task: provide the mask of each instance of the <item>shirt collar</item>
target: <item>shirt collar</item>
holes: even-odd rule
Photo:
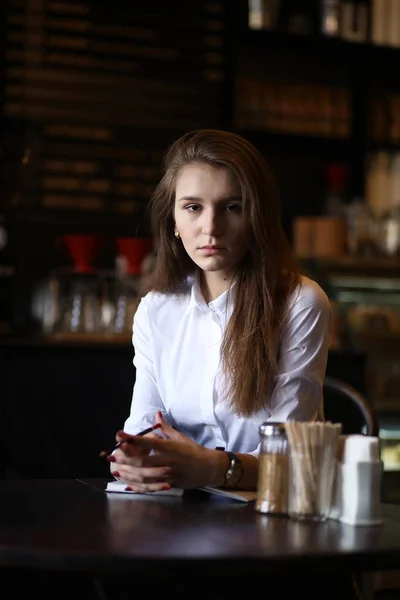
[[[209,303],[206,302],[203,296],[200,286],[200,279],[198,274],[196,274],[193,279],[191,294],[190,305],[195,307],[201,311],[204,312],[211,310],[213,312],[220,312],[225,311],[228,307],[228,305],[231,306],[233,301],[232,296],[232,291],[237,283],[235,282],[224,292],[214,300]]]

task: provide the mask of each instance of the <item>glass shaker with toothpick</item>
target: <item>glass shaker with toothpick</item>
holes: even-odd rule
[[[290,421],[285,424],[289,445],[289,499],[288,512],[290,517],[303,520],[325,521],[329,516],[333,499],[333,486],[337,461],[336,460],[342,424],[327,422],[300,422]]]
[[[256,500],[255,505],[255,510],[262,513],[269,514],[287,514],[288,506],[288,442],[284,423],[266,422],[260,426],[259,430],[261,443],[259,457],[259,468]]]

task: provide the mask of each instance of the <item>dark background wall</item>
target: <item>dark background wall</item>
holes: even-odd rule
[[[109,472],[108,463],[98,455],[101,450],[114,447],[116,431],[122,427],[128,415],[134,379],[134,368],[132,364],[132,350],[128,347],[75,347],[28,344],[24,343],[0,347],[1,396],[0,409],[1,471],[8,476],[53,478],[62,477],[106,477]]]
[[[282,2],[282,18],[275,31],[249,31],[246,0],[154,1],[149,3],[99,0],[43,1],[5,0],[0,15],[0,220],[5,224],[10,242],[0,252],[0,436],[3,468],[10,474],[33,476],[98,476],[109,470],[98,458],[98,451],[112,442],[128,413],[134,376],[131,343],[67,343],[43,340],[31,322],[30,309],[33,284],[52,270],[70,265],[57,240],[66,233],[97,234],[105,239],[96,267],[104,270],[113,267],[116,236],[148,236],[147,201],[160,175],[161,159],[170,142],[190,128],[218,127],[243,133],[261,150],[273,168],[282,197],[284,225],[290,239],[293,219],[300,214],[323,214],[327,189],[326,164],[343,163],[350,173],[344,191],[346,201],[364,196],[365,163],[370,152],[379,149],[398,150],[400,140],[392,136],[391,124],[400,118],[389,111],[391,93],[399,93],[398,49],[366,43],[357,44],[321,36],[318,2]],[[328,373],[340,376],[368,394],[365,382],[365,355],[347,349],[330,353]],[[305,94],[312,103],[304,114],[304,102],[292,90],[327,90],[328,96],[344,90],[349,98],[348,112],[338,116],[335,103],[322,115],[319,98]],[[251,82],[280,91],[273,125],[257,96],[246,87]],[[330,129],[338,119],[347,125],[339,136]],[[303,22],[302,33],[292,24]]]
[[[8,476],[41,477],[102,477],[108,474],[108,463],[98,457],[100,450],[114,447],[115,432],[122,427],[129,413],[135,371],[132,362],[133,352],[130,346],[88,346],[24,343],[0,344],[1,399],[0,404],[0,423],[1,457],[0,464]],[[328,373],[346,379],[363,392],[365,361],[363,356],[354,354],[347,355],[331,353],[329,358]]]
[[[147,201],[159,177],[162,157],[169,144],[185,131],[201,127],[219,127],[244,133],[264,154],[275,173],[282,198],[284,226],[290,238],[293,218],[300,214],[323,214],[328,186],[325,165],[340,162],[349,170],[344,193],[347,200],[364,195],[365,160],[373,148],[394,148],[389,134],[391,117],[388,113],[378,136],[371,128],[380,107],[389,105],[389,95],[400,87],[395,69],[398,52],[392,48],[350,43],[321,36],[319,3],[282,2],[282,18],[276,31],[249,31],[248,26],[248,2],[223,0],[188,2],[181,0],[128,3],[118,0],[112,3],[77,0],[71,3],[7,0],[0,24],[0,55],[5,56],[0,72],[1,173],[0,214],[6,219],[10,240],[6,254],[0,251],[0,261],[10,261],[16,269],[16,306],[13,317],[19,327],[25,327],[22,296],[30,289],[31,280],[63,261],[54,239],[65,233],[101,233],[112,241],[117,235],[148,235]],[[328,127],[335,119],[335,100],[322,119],[318,93],[324,88],[329,96],[345,90],[349,99],[345,133],[338,135]],[[266,118],[258,99],[245,87],[248,80],[279,90],[278,111],[274,124]],[[311,90],[306,101],[298,95],[299,86]],[[104,258],[104,265],[112,258],[112,245]],[[296,21],[304,24],[301,35],[295,28]],[[381,65],[385,63],[388,75],[382,73]]]

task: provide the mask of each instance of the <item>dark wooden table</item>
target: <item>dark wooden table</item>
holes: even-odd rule
[[[105,494],[103,481],[57,480],[5,480],[0,482],[0,567],[18,567],[98,574],[151,574],[185,568],[185,573],[238,573],[260,572],[264,575],[282,573],[337,572],[341,570],[368,571],[400,568],[400,506],[383,507],[386,522],[380,527],[353,527],[330,521],[318,524],[307,524],[280,517],[268,517],[255,512],[253,504],[244,504],[199,492],[191,492],[182,498],[168,497],[134,497],[122,494]]]

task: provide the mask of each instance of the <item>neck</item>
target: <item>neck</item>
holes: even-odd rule
[[[216,299],[228,289],[232,282],[232,276],[224,275],[220,273],[202,272],[201,275],[201,289],[204,299],[208,303]]]

